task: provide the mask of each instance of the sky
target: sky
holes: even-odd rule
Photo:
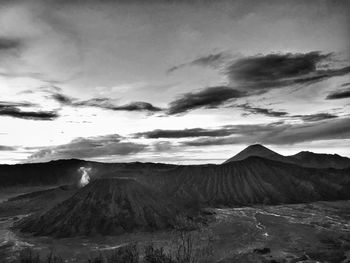
[[[0,163],[23,163],[75,158],[107,162],[162,162],[180,164],[221,163],[249,145],[259,143],[285,155],[292,155],[304,150],[320,153],[336,153],[350,158],[350,5],[348,1],[327,0],[265,1],[182,1],[160,0],[142,1],[42,0],[10,1],[0,0]]]

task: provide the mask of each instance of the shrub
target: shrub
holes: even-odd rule
[[[20,251],[19,258],[18,262],[21,263],[40,263],[40,257],[38,253],[33,250],[29,248],[23,249],[25,250]]]
[[[139,252],[138,248],[136,244],[129,244],[131,245],[124,246],[113,251],[113,253],[109,256],[107,256],[107,263],[138,263],[139,261]]]
[[[165,252],[163,247],[159,248],[155,248],[153,244],[150,244],[145,247],[145,251],[144,262],[147,263],[175,263],[171,257],[170,255]]]

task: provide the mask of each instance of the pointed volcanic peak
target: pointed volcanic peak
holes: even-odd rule
[[[136,230],[147,231],[158,230],[168,228],[173,226],[173,222],[176,217],[184,209],[181,209],[166,197],[145,185],[133,179],[125,178],[109,178],[107,179],[100,179],[92,182],[78,191],[75,195],[51,209],[43,214],[33,215],[18,222],[14,227],[24,232],[30,232],[36,235],[50,235],[56,237],[62,237],[104,235],[116,235]]]
[[[227,163],[235,161],[240,161],[253,156],[260,157],[272,160],[284,162],[291,163],[291,160],[290,160],[286,157],[275,152],[260,144],[255,144],[249,146],[231,158],[225,161],[224,163]]]
[[[315,153],[307,151],[302,151],[298,153],[288,157],[295,159],[299,165],[306,167],[321,168],[329,168],[342,169],[350,167],[350,158],[344,157],[337,154],[323,154]]]

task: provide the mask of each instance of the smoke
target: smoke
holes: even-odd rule
[[[80,180],[79,182],[79,186],[82,187],[83,187],[89,183],[90,179],[89,173],[91,170],[91,168],[81,167],[80,166],[79,171],[82,175]]]

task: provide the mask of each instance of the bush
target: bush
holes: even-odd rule
[[[136,244],[132,244],[117,249],[109,256],[107,256],[107,263],[138,263],[139,261],[139,252],[138,248]]]
[[[178,232],[178,234],[173,241],[168,251],[166,251],[164,247],[155,247],[153,243],[145,246],[144,249],[143,259],[141,261],[140,251],[136,243],[121,247],[110,252],[103,253],[99,252],[97,256],[91,258],[86,261],[88,263],[197,263],[208,262],[211,255],[211,247],[207,244],[203,244],[200,240],[200,235],[195,233],[184,232]],[[32,249],[28,248],[20,252],[20,254],[16,263],[64,263],[63,259],[52,252],[47,256],[46,260],[41,260],[39,254]]]
[[[56,255],[55,256],[51,250],[50,254],[47,256],[46,260],[41,260],[39,253],[30,248],[27,248],[19,252],[20,253],[17,262],[22,263],[62,263],[64,262],[62,258]]]
[[[23,249],[25,250],[20,251],[19,258],[18,262],[21,263],[40,263],[40,257],[38,253],[29,248]]]
[[[151,244],[145,247],[145,251],[144,262],[147,263],[175,263],[171,257],[170,255],[165,252],[163,247],[159,248],[155,248],[153,244]]]

